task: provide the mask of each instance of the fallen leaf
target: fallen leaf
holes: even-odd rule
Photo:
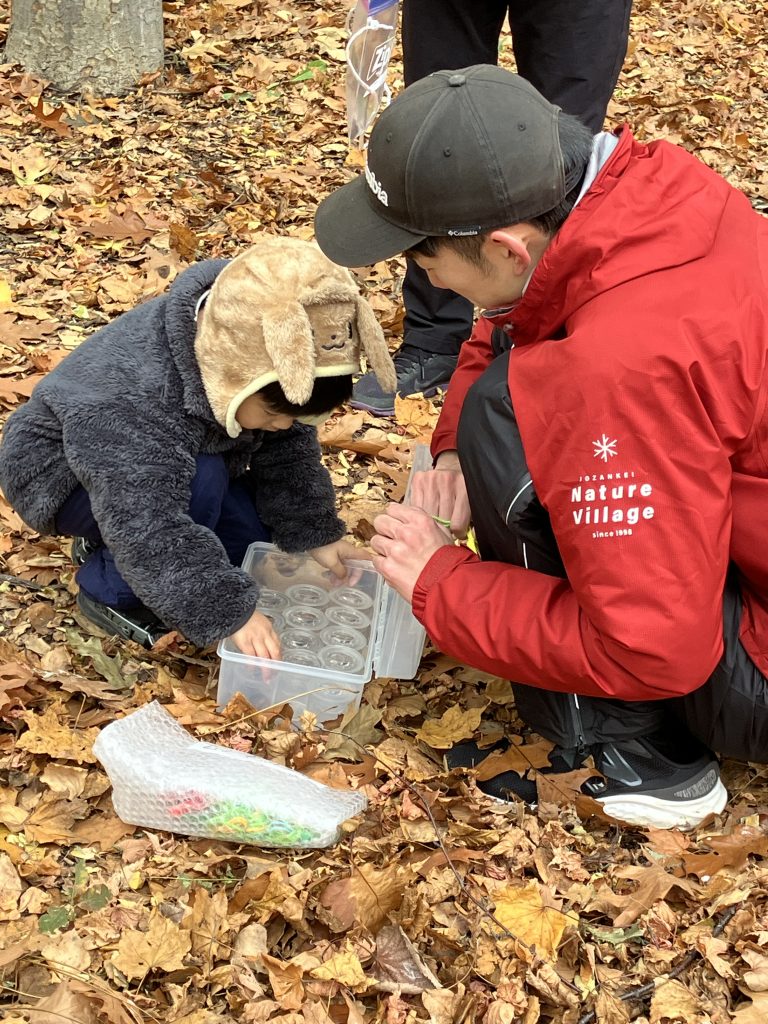
[[[410,883],[413,877],[413,870],[395,862],[381,869],[366,863],[354,868],[349,877],[330,883],[322,892],[320,900],[328,915],[329,926],[335,931],[347,931],[357,923],[371,932],[376,932],[390,912],[400,906],[406,886]]]
[[[553,959],[566,927],[578,925],[578,916],[572,912],[565,913],[550,900],[545,903],[539,884],[534,881],[523,887],[508,885],[494,895],[495,905],[494,915],[500,923],[537,952],[542,958]]]
[[[191,938],[188,932],[182,930],[155,910],[150,917],[148,931],[129,931],[124,933],[119,940],[116,953],[112,958],[112,963],[130,979],[144,978],[148,972],[156,969],[167,972],[183,968],[185,958],[191,951]]]
[[[458,705],[453,705],[438,719],[428,719],[416,734],[417,738],[431,747],[439,749],[447,749],[457,742],[472,737],[479,726],[484,708],[471,708],[464,710]]]
[[[4,853],[0,853],[0,920],[14,920],[19,918],[18,903],[24,886],[9,856]]]
[[[364,991],[369,987],[374,984],[373,980],[367,977],[359,959],[350,947],[346,946],[343,950],[335,953],[320,965],[309,972],[312,977],[320,980],[337,982],[344,987],[356,992]]]
[[[440,982],[426,965],[413,944],[399,925],[386,925],[377,932],[375,955],[371,970],[377,990],[387,992],[400,992],[413,995],[429,989],[440,988]]]
[[[703,1008],[694,994],[684,985],[676,979],[671,979],[658,986],[652,995],[649,1018],[651,1024],[675,1024],[679,1022],[683,1024],[695,1019],[697,1014]]]
[[[98,728],[74,729],[60,720],[53,706],[49,706],[41,714],[34,711],[24,712],[21,717],[28,727],[28,731],[21,735],[17,744],[18,748],[35,753],[42,753],[58,760],[72,760],[81,763],[95,763],[96,759],[92,752],[93,743],[98,735]]]

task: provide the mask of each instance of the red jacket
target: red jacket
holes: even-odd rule
[[[491,360],[490,337],[494,324],[512,326],[515,346],[508,361],[510,390],[535,491],[549,515],[567,573],[567,581],[497,562],[483,562],[466,549],[445,546],[432,557],[417,580],[413,610],[440,649],[477,668],[548,689],[633,700],[665,698],[690,692],[706,680],[722,654],[722,593],[729,559],[740,567],[744,596],[742,642],[764,674],[768,666],[768,221],[752,210],[747,198],[686,152],[665,142],[639,144],[625,128],[614,152],[544,254],[520,303],[504,316],[481,319],[461,354],[433,440],[433,455],[454,447],[463,396]]]

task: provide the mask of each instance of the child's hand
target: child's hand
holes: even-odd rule
[[[281,655],[279,639],[269,618],[256,610],[247,622],[231,636],[241,653],[262,658],[275,659],[279,660]]]
[[[366,558],[370,557],[365,550],[358,547],[346,539],[342,539],[333,543],[311,550],[309,554],[324,568],[329,570],[340,580],[347,578],[348,569],[343,560]]]

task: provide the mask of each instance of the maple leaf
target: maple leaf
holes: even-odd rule
[[[183,968],[185,957],[191,952],[191,935],[155,910],[149,918],[149,926],[146,932],[134,931],[125,932],[119,940],[116,954],[112,957],[112,963],[129,979],[143,979],[148,972],[156,969],[167,972]]]
[[[349,877],[331,883],[324,889],[320,898],[322,906],[326,909],[329,926],[335,931],[347,930],[357,923],[374,933],[390,912],[401,904],[404,891],[414,876],[412,868],[394,862],[381,869],[368,864],[362,864],[354,869]]]
[[[459,705],[453,705],[438,719],[428,719],[416,734],[418,739],[434,748],[441,749],[449,748],[458,741],[470,738],[476,731],[480,723],[484,707],[471,708],[464,711]]]
[[[496,893],[494,915],[501,924],[529,946],[534,947],[539,955],[548,959],[553,958],[567,926],[578,925],[578,916],[573,913],[565,913],[549,898],[545,903],[539,883],[533,881],[524,887],[508,886]]]
[[[333,954],[319,966],[310,970],[310,975],[318,980],[335,981],[347,988],[357,992],[364,991],[375,983],[373,979],[367,977],[358,957],[349,944],[345,944],[343,949]]]
[[[92,746],[98,734],[98,729],[74,729],[61,722],[53,707],[48,707],[42,714],[31,712],[25,712],[20,716],[28,724],[28,730],[18,740],[18,747],[34,753],[43,753],[59,760],[71,760],[81,763],[95,763],[96,759],[92,752]]]
[[[300,965],[283,961],[266,953],[261,956],[262,966],[266,969],[275,998],[284,1010],[299,1010],[304,1000],[304,987],[302,981],[304,972]]]

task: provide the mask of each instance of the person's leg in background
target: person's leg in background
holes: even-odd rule
[[[527,725],[555,744],[547,774],[567,771],[579,766],[591,755],[605,779],[587,780],[582,791],[600,801],[608,813],[628,821],[660,827],[689,826],[722,809],[728,796],[720,781],[717,761],[712,752],[679,724],[677,701],[625,701],[578,696],[513,683],[516,711]],[[521,487],[521,481],[530,481],[507,382],[509,353],[498,356],[470,390],[465,401],[459,425],[458,446],[481,557],[557,576],[565,574],[547,516],[531,486]],[[501,799],[516,795],[529,802],[535,802],[535,783],[512,772],[506,772],[479,785],[486,792]],[[476,765],[488,753],[471,744],[460,744],[445,755],[449,767]]]
[[[595,133],[602,130],[609,101],[613,93],[626,55],[632,0],[584,0],[576,4],[571,0],[512,0],[508,7],[513,46],[518,73],[529,81],[551,102],[561,107],[565,112],[578,117]]]
[[[74,537],[73,558],[80,565],[76,577],[79,588],[78,605],[86,616],[109,632],[146,642],[168,631],[142,603],[119,572],[111,552],[104,544],[92,512],[89,497],[84,488],[78,487],[67,500],[57,516],[56,525],[58,534]],[[270,539],[270,532],[259,520],[248,486],[241,480],[230,481],[224,458],[219,455],[201,455],[196,458],[197,470],[191,484],[189,513],[192,520],[217,534],[233,564],[240,565],[249,542]]]
[[[487,0],[475,3],[470,0],[403,0],[402,25],[404,78],[406,86],[435,71],[498,62],[499,38],[508,12],[518,73],[527,78],[546,98],[581,119],[595,132],[599,132],[626,53],[632,0],[585,0],[577,5],[571,0]],[[403,284],[404,321],[402,346],[395,356],[400,395],[422,392],[428,397],[447,387],[457,362],[461,344],[471,334],[474,312],[472,304],[452,291],[434,288],[423,271],[409,262]],[[383,392],[370,372],[356,382],[351,405],[381,416],[394,414],[394,393]]]
[[[406,86],[438,70],[460,68],[480,63],[497,63],[499,38],[507,13],[507,0],[402,0],[402,39],[404,78]],[[434,288],[420,267],[408,262],[403,285],[404,321],[402,346],[395,355],[399,393],[404,395],[422,392],[429,396],[446,387],[455,368],[461,345],[471,334],[475,308],[470,302],[450,290]],[[355,384],[351,405],[379,415],[393,415],[395,394],[383,392],[370,371]]]

